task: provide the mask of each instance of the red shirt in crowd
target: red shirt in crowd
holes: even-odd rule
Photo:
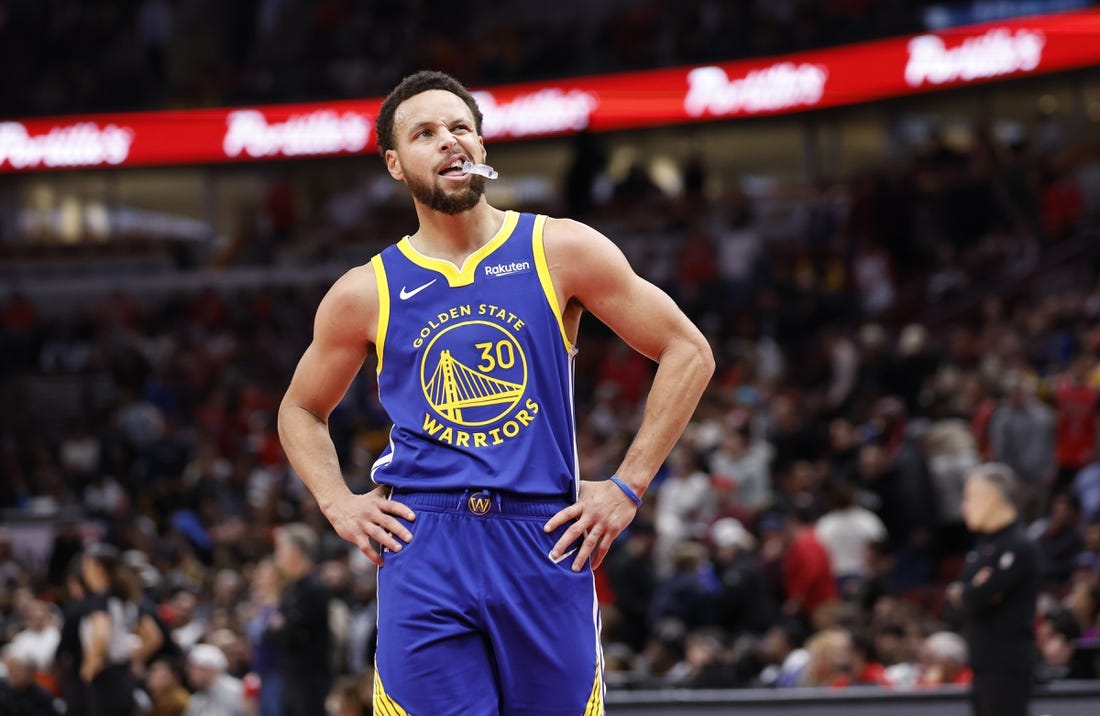
[[[809,616],[821,605],[838,599],[838,593],[828,554],[812,529],[804,527],[793,540],[784,559],[782,567],[784,589],[787,598],[800,600],[802,613]]]
[[[1057,464],[1061,467],[1079,469],[1085,465],[1096,446],[1097,425],[1096,418],[1098,406],[1098,391],[1091,386],[1066,379],[1059,382],[1056,391],[1057,438],[1056,456]]]
[[[885,687],[892,687],[893,685],[887,674],[885,667],[880,663],[872,661],[866,663],[858,674],[851,676],[846,675],[838,678],[831,684],[834,687],[844,687],[854,685],[873,685]]]

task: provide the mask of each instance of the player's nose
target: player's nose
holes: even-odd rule
[[[450,152],[456,143],[456,140],[454,136],[449,130],[442,129],[437,133],[438,147],[441,152]]]

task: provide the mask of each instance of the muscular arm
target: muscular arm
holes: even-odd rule
[[[619,249],[603,235],[585,225],[565,220],[548,220],[545,231],[546,256],[560,301],[567,313],[583,306],[633,348],[659,364],[648,396],[641,426],[616,473],[641,496],[687,425],[714,370],[713,354],[704,336],[664,292],[635,273]],[[633,506],[614,484],[601,483],[598,493],[591,487],[594,522],[581,518],[566,532],[555,551],[563,547],[588,529],[585,547],[578,551],[576,569],[594,552],[593,566],[597,566],[616,535],[633,519]],[[586,506],[582,486],[582,500],[569,516],[551,524],[550,528],[583,515]]]
[[[408,508],[383,498],[380,489],[364,495],[353,495],[345,482],[328,428],[328,417],[343,397],[362,366],[375,335],[378,317],[377,283],[371,266],[354,269],[336,282],[319,306],[315,319],[313,340],[301,358],[279,410],[279,436],[290,463],[316,499],[322,511],[342,537],[355,544],[379,566],[382,560],[369,541],[375,539],[396,552],[402,548],[391,534],[397,534],[407,541],[412,537],[390,514],[399,514],[410,520],[414,518]]]

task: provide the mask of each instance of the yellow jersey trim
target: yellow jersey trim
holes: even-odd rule
[[[538,215],[535,220],[532,233],[533,241],[533,252],[538,276],[546,298],[555,317],[567,352],[572,352],[573,344],[569,338],[563,320],[563,316],[558,300],[556,290],[553,283],[545,253],[543,231],[548,216]]]
[[[377,356],[377,374],[381,373],[383,365],[384,345],[388,326],[390,311],[390,295],[385,268],[380,255],[376,255],[370,260],[375,272],[378,294],[378,314],[375,344]]]
[[[376,667],[374,680],[373,701],[374,713],[381,716],[408,716],[407,712],[391,698],[387,695],[383,687],[380,677]]]
[[[489,241],[467,257],[460,268],[449,261],[426,256],[418,252],[412,245],[407,235],[397,243],[397,247],[407,259],[420,267],[441,273],[446,279],[451,287],[459,287],[472,284],[479,264],[509,238],[514,230],[519,218],[518,213],[508,210],[500,229]]]

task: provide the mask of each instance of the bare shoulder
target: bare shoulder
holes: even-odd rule
[[[331,286],[318,307],[315,326],[316,330],[335,331],[349,337],[353,334],[365,338],[373,344],[378,315],[378,283],[373,266],[369,263],[348,271]]]
[[[600,232],[591,226],[575,220],[566,218],[547,218],[544,229],[544,240],[547,252],[574,258],[593,251],[610,250],[617,252],[618,250],[610,240]]]
[[[634,274],[621,250],[608,237],[589,225],[571,219],[549,218],[544,229],[544,245],[548,265],[555,282],[568,297],[578,296],[599,288],[613,290],[617,282],[633,278]]]

